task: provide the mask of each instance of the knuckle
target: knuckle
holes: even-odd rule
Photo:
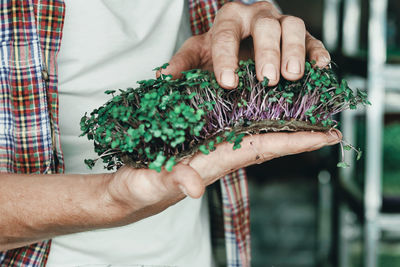
[[[200,52],[200,54],[204,54],[204,51],[206,51],[209,49],[211,42],[210,34],[207,32],[206,34],[196,35],[198,36],[193,36],[190,38],[190,42],[188,46],[194,50],[194,52]]]
[[[270,17],[261,17],[257,19],[256,19],[254,23],[254,28],[257,29],[263,29],[276,30],[280,31],[280,24],[277,19]]]
[[[223,45],[226,43],[234,43],[238,38],[236,33],[235,32],[235,31],[228,29],[221,29],[223,30],[218,30],[214,32],[212,36],[213,44],[216,45]]]
[[[323,42],[317,39],[312,39],[309,43],[310,47],[312,48],[316,48],[325,49],[324,44],[322,43]]]
[[[305,24],[303,20],[300,18],[293,16],[286,16],[282,18],[282,24],[291,25],[301,26],[301,27],[305,28]]]
[[[205,38],[205,35],[203,34],[200,35],[192,36],[188,38],[185,42],[186,43],[192,44],[196,44],[200,42],[203,42]]]
[[[229,2],[225,4],[224,4],[221,9],[221,11],[233,11],[231,10],[237,11],[241,6],[242,5],[238,2]]]
[[[311,42],[316,39],[312,36],[312,35],[307,32],[306,35],[306,42]]]
[[[259,2],[253,3],[252,6],[253,7],[258,10],[261,9],[265,9],[269,10],[275,7],[269,2],[265,1],[261,1]]]
[[[315,48],[312,48],[308,51],[310,55],[315,56],[322,55],[328,58],[330,58],[330,54],[328,53],[326,49],[318,47],[313,47]]]
[[[315,46],[321,47],[323,50],[325,47],[322,41],[318,40],[313,41],[315,42]]]
[[[286,44],[285,49],[287,50],[285,51],[290,51],[291,53],[300,54],[300,55],[305,53],[305,45],[300,43],[293,43],[289,44]]]
[[[329,52],[325,49],[321,49],[319,53],[321,53],[319,54],[325,57],[329,60],[331,60],[331,58]]]
[[[206,46],[206,45],[208,41],[208,34],[200,34],[202,35],[198,35],[190,37],[186,40],[178,51],[178,53],[183,50],[198,50]]]
[[[256,50],[257,54],[257,58],[264,59],[262,60],[274,61],[279,62],[280,58],[280,53],[279,49],[263,49],[265,50],[257,51]]]
[[[203,36],[194,36],[190,37],[186,40],[178,51],[177,54],[183,51],[185,51],[193,49],[193,48],[196,49],[199,47],[202,47],[204,43]]]

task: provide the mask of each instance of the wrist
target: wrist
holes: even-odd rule
[[[134,208],[127,203],[121,196],[120,191],[116,186],[116,173],[107,173],[103,175],[103,182],[100,189],[101,195],[101,203],[99,206],[99,211],[104,219],[105,217],[105,224],[112,225],[122,225],[125,220],[134,212]]]

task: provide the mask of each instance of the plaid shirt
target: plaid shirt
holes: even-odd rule
[[[63,0],[0,0],[1,35],[0,93],[0,172],[17,173],[62,173],[64,169],[60,140],[58,121],[57,67],[56,60],[61,41],[65,7]],[[243,169],[222,178],[220,183],[216,183],[208,188],[212,238],[214,254],[218,266],[250,266],[250,246],[249,205],[246,176]],[[51,243],[50,240],[17,249],[0,252],[0,266],[45,266]],[[194,35],[201,34],[209,30],[218,9],[227,1],[223,0],[189,0],[189,5],[191,28]]]

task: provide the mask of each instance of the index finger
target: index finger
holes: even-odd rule
[[[235,73],[235,71],[238,67],[238,57],[240,42],[243,37],[244,39],[242,26],[243,27],[241,18],[238,13],[235,17],[234,15],[241,4],[232,2],[224,5],[214,23],[211,33],[211,50],[214,72],[218,83],[225,89],[232,89],[237,87],[238,83],[238,77]]]

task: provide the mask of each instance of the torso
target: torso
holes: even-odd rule
[[[67,173],[96,173],[105,171],[100,164],[91,171],[83,164],[83,159],[96,157],[93,148],[93,144],[83,137],[78,137],[80,133],[79,122],[84,113],[90,111],[106,102],[110,98],[102,92],[108,89],[126,88],[135,85],[136,81],[154,77],[153,67],[162,65],[170,59],[181,40],[189,37],[189,24],[183,0],[169,1],[160,0],[156,1],[140,0],[133,1],[113,0],[66,0],[66,15],[62,42],[59,58],[59,89],[61,138]],[[210,266],[212,261],[210,242],[210,235],[207,206],[204,199],[196,200],[187,198],[161,213],[133,224],[117,228],[98,230],[57,237],[53,239],[47,266],[154,266]]]

